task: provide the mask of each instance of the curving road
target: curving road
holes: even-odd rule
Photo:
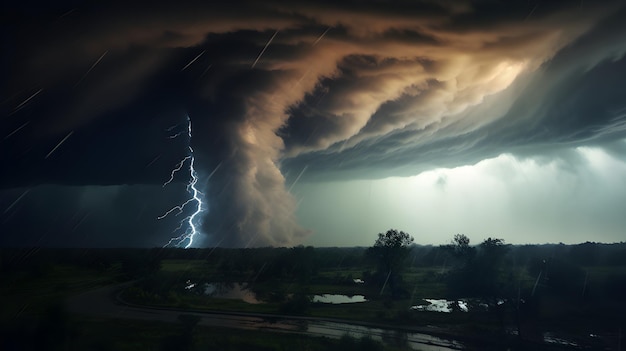
[[[214,312],[190,310],[167,308],[157,308],[133,305],[122,302],[118,297],[120,290],[132,283],[126,283],[117,285],[104,287],[73,296],[68,299],[68,308],[72,313],[94,315],[102,317],[158,321],[172,323],[179,323],[178,316],[182,314],[191,314],[200,317],[199,325],[225,327],[241,329],[297,333],[313,336],[321,336],[337,338],[347,334],[357,337],[369,336],[376,340],[393,343],[401,342],[413,349],[429,351],[443,351],[464,349],[464,345],[457,341],[434,336],[424,332],[428,328],[405,330],[399,330],[395,327],[367,324],[359,324],[349,321],[308,317],[235,312]],[[431,330],[436,333],[435,328]]]

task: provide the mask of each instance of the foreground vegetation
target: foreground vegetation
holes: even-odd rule
[[[490,339],[508,338],[541,341],[546,333],[557,333],[580,345],[605,342],[616,345],[619,333],[626,323],[626,244],[611,245],[588,243],[572,246],[564,245],[512,246],[495,239],[489,239],[479,245],[465,247],[457,241],[442,247],[412,246],[405,258],[403,268],[397,275],[393,286],[387,281],[389,276],[379,269],[380,263],[363,248],[344,249],[303,247],[271,249],[223,249],[176,252],[163,256],[160,269],[125,292],[124,297],[133,303],[204,310],[241,311],[347,319],[362,322],[381,323],[416,328],[435,325],[444,328],[449,335]],[[247,282],[250,289],[265,303],[252,305],[241,300],[208,298],[201,287],[204,282],[238,283]],[[415,311],[409,308],[433,298],[454,300],[465,299],[470,306],[469,314],[458,309],[450,313]],[[338,305],[313,303],[311,297],[318,294],[364,295],[368,301],[363,303]],[[589,335],[602,335],[605,341],[590,339]],[[185,288],[188,282],[197,283],[193,288]],[[364,280],[364,284],[354,283],[355,279]]]
[[[0,314],[3,342],[16,342],[10,335],[22,335],[21,340],[42,340],[61,349],[167,349],[175,339],[180,347],[183,330],[191,330],[189,348],[246,349],[272,350],[337,348],[340,342],[359,348],[360,340],[332,340],[283,335],[266,340],[262,333],[248,332],[240,339],[241,331],[233,332],[200,326],[184,327],[185,323],[175,327],[155,322],[117,321],[92,319],[67,315],[62,302],[73,294],[96,287],[131,280],[136,282],[122,293],[122,298],[130,303],[188,310],[239,311],[353,320],[358,323],[392,324],[405,329],[420,330],[436,326],[436,332],[463,340],[505,343],[502,347],[513,347],[528,342],[542,342],[547,332],[558,335],[581,347],[616,349],[626,328],[626,244],[603,244],[510,246],[494,239],[472,246],[455,237],[451,244],[442,247],[408,246],[401,268],[395,267],[393,283],[389,284],[392,274],[381,269],[380,261],[366,248],[314,248],[310,247],[245,249],[61,250],[0,249],[0,288],[3,304]],[[204,283],[245,283],[261,303],[248,303],[241,300],[212,298],[204,294]],[[451,313],[443,313],[411,310],[411,306],[425,303],[426,298],[464,299],[470,306],[470,312],[462,312],[457,304]],[[368,302],[335,305],[312,302],[311,296],[322,294],[364,295]],[[110,341],[91,345],[89,340],[101,339],[110,334]],[[365,340],[374,349],[384,347],[376,342]]]
[[[269,337],[266,332],[199,326],[195,326],[182,322],[176,325],[160,322],[119,319],[100,319],[84,317],[73,317],[62,315],[48,315],[41,326],[34,329],[24,321],[4,327],[0,333],[2,350],[94,350],[105,351],[109,350],[122,351],[153,350],[174,351],[199,350],[226,350],[239,351],[256,350],[260,351],[277,350],[330,350],[339,349],[348,351],[353,350],[394,350],[368,338],[358,339],[345,334],[340,340],[321,337],[310,337],[297,334],[280,334]]]

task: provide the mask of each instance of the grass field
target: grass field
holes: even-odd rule
[[[340,349],[344,351],[360,350],[363,342],[349,338],[333,339],[322,337],[311,337],[298,334],[284,333],[275,333],[269,338],[267,332],[199,326],[187,327],[182,324],[172,324],[157,322],[120,319],[104,319],[84,317],[70,317],[58,322],[53,334],[43,332],[35,339],[23,338],[24,329],[20,325],[14,326],[5,334],[0,346],[9,346],[19,344],[19,349],[29,349],[78,351],[91,350],[107,351],[170,350],[182,351],[189,350],[223,350],[227,351],[250,350],[329,350]],[[370,350],[394,350],[371,340],[367,342]]]
[[[204,260],[193,260],[171,259],[161,261],[161,270],[165,272],[189,273],[194,274],[198,274],[213,273],[218,269],[214,265],[210,265]]]
[[[110,285],[118,281],[119,275],[119,264],[104,270],[98,270],[66,264],[53,264],[35,270],[23,271],[18,271],[3,275],[0,279],[0,295],[4,306],[0,310],[0,321],[7,321],[22,313],[33,314],[40,313],[51,304],[57,303],[72,294],[102,286]]]
[[[294,310],[285,307],[286,301],[277,301],[258,304],[251,304],[238,300],[210,298],[200,293],[192,294],[182,290],[183,277],[196,277],[208,282],[218,282],[225,276],[218,267],[201,260],[163,260],[161,273],[178,278],[176,292],[167,299],[162,299],[157,304],[163,306],[206,310],[237,311],[276,314],[296,314],[322,318],[332,318],[365,322],[418,327],[430,325],[435,325],[445,328],[450,332],[470,333],[477,335],[496,335],[503,325],[516,326],[514,307],[508,307],[505,312],[499,313],[485,311],[442,313],[409,310],[412,305],[423,303],[426,298],[446,298],[447,287],[442,277],[442,267],[409,267],[402,274],[402,281],[407,293],[405,297],[391,300],[388,293],[381,294],[380,286],[354,283],[353,278],[365,279],[367,267],[346,267],[319,269],[308,282],[278,279],[260,282],[248,281],[257,295],[264,296],[277,292],[286,297],[302,294],[309,296],[323,294],[365,295],[368,301],[354,304],[336,304],[308,303],[305,308]],[[571,299],[545,296],[535,310],[535,323],[546,330],[558,325],[560,329],[576,334],[592,330],[609,330],[623,321],[615,312],[621,308],[610,302],[601,302],[573,304]],[[626,276],[626,269],[622,267],[597,267],[582,267],[586,273],[590,291],[615,277]],[[509,281],[522,291],[530,292],[537,278],[524,269],[518,268],[511,271]],[[134,302],[150,304],[154,303],[130,298]],[[247,274],[242,274],[232,279],[240,279]]]
[[[336,304],[310,303],[305,310],[295,312],[295,314],[305,314],[313,317],[334,318],[375,323],[404,324],[408,322],[417,326],[435,323],[460,324],[467,322],[467,315],[452,319],[437,312],[415,312],[409,310],[412,305],[423,303],[422,298],[440,298],[445,295],[445,285],[437,275],[441,270],[440,268],[426,267],[427,268],[410,268],[403,275],[403,280],[409,289],[407,298],[391,301],[381,293],[380,287],[354,283],[352,279],[363,277],[363,269],[330,269],[317,272],[316,277],[312,282],[305,284],[276,281],[254,283],[252,289],[261,295],[278,291],[286,297],[305,292],[309,296],[320,294],[365,295],[368,302],[350,304]],[[206,279],[217,278],[210,273],[214,269],[205,262],[198,260],[163,260],[161,271],[166,277],[157,280],[162,282],[169,281],[176,286],[166,297],[152,300],[138,298],[130,289],[121,296],[131,302],[166,307],[188,308],[198,310],[236,311],[259,313],[281,314],[285,313],[284,305],[279,302],[270,302],[259,304],[252,304],[235,299],[210,298],[201,294],[188,292],[181,288],[186,284],[187,277],[202,277]]]
[[[81,350],[203,350],[211,349],[224,350],[321,350],[330,349],[359,350],[360,340],[344,339],[340,340],[291,334],[273,334],[271,338],[264,332],[197,326],[191,332],[181,325],[175,325],[159,322],[128,320],[123,319],[115,320],[73,315],[68,314],[64,302],[71,295],[99,287],[118,283],[121,278],[119,263],[104,270],[87,268],[75,265],[54,263],[32,269],[19,270],[0,276],[0,294],[2,301],[0,312],[0,349]],[[279,304],[266,304],[252,305],[234,299],[199,299],[191,295],[180,295],[177,305],[189,308],[219,310],[269,312],[276,311]],[[167,260],[160,271],[173,275],[192,274],[206,275],[210,269],[204,260]],[[392,350],[370,340],[369,345],[375,350]]]
[[[436,326],[455,338],[481,337],[494,340],[501,336],[505,326],[510,330],[517,327],[517,318],[528,327],[525,335],[532,343],[540,339],[542,331],[557,330],[568,334],[573,339],[601,333],[613,343],[617,340],[616,331],[626,326],[626,306],[620,293],[626,285],[626,266],[601,266],[553,265],[551,270],[537,278],[539,272],[514,267],[498,277],[527,298],[537,282],[537,297],[523,307],[524,313],[518,315],[512,302],[499,310],[443,313],[411,310],[412,305],[421,304],[425,298],[447,298],[449,293],[442,266],[420,267],[407,267],[398,280],[403,292],[392,297],[389,288],[381,289],[382,282],[373,285],[373,267],[365,261],[349,266],[333,264],[320,265],[305,275],[300,274],[294,264],[307,260],[295,260],[293,266],[271,258],[269,248],[256,255],[238,254],[241,259],[253,258],[252,263],[228,263],[230,252],[222,251],[219,261],[213,257],[200,259],[195,254],[192,259],[169,258],[153,260],[152,251],[126,251],[117,256],[100,253],[104,264],[63,263],[59,260],[52,260],[45,264],[14,265],[0,276],[0,293],[3,303],[0,313],[1,335],[40,335],[46,342],[62,344],[61,350],[96,349],[105,350],[148,349],[157,350],[190,348],[278,350],[287,349],[335,349],[342,341],[347,345],[359,345],[359,341],[343,341],[307,338],[290,335],[275,337],[276,343],[255,332],[245,332],[245,338],[239,341],[240,332],[198,327],[191,338],[178,326],[145,322],[100,320],[67,315],[62,304],[69,296],[94,288],[131,280],[137,281],[123,292],[122,299],[140,305],[170,307],[187,310],[231,311],[350,320],[359,323],[373,323],[411,327]],[[209,297],[204,294],[203,284],[222,283],[246,283],[263,303],[251,304],[238,299]],[[311,302],[310,297],[321,294],[365,295],[367,302],[335,305]],[[77,256],[89,263],[89,254]],[[364,284],[354,283],[357,278],[369,281]],[[511,301],[517,298],[511,293],[506,298]],[[61,341],[54,334],[63,335]],[[278,254],[291,252],[284,249]]]

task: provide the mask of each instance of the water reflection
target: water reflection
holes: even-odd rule
[[[456,309],[463,312],[469,312],[468,302],[464,300],[451,301],[444,299],[423,299],[429,304],[423,304],[411,306],[412,310],[437,312],[450,313]]]
[[[356,338],[369,337],[374,340],[381,341],[388,345],[404,349],[430,351],[437,351],[460,350],[465,349],[465,345],[455,340],[443,338],[431,335],[397,330],[368,327],[351,324],[322,321],[308,321],[307,333],[315,335],[320,335],[338,338],[346,334]]]
[[[352,296],[336,294],[323,294],[321,295],[314,295],[312,301],[314,302],[334,304],[340,304],[353,303],[366,302],[365,296],[361,295],[354,295]]]
[[[579,347],[579,345],[575,342],[561,337],[557,337],[554,333],[547,332],[543,333],[543,341],[549,344],[553,344],[571,347]]]
[[[239,283],[217,282],[198,284],[192,282],[188,280],[183,289],[214,298],[241,300],[251,304],[259,304],[267,302],[252,291],[247,282]],[[365,296],[361,295],[352,295],[352,296],[337,294],[322,294],[312,296],[311,302],[333,304],[341,304],[367,302]]]

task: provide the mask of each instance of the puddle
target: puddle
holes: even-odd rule
[[[469,312],[469,309],[486,311],[498,306],[505,304],[507,300],[499,299],[492,304],[487,303],[479,299],[462,299],[458,300],[436,299],[422,299],[428,303],[426,304],[420,304],[409,307],[410,309],[420,311],[430,311],[435,312],[450,313],[456,310],[463,312]]]
[[[354,295],[352,296],[336,294],[324,294],[322,295],[314,295],[312,301],[315,302],[333,304],[340,304],[355,303],[366,302],[365,296],[361,295]]]
[[[469,307],[467,301],[461,300],[455,301],[451,301],[444,299],[423,299],[429,304],[423,304],[411,306],[411,310],[424,311],[438,312],[447,313],[451,313],[454,309],[454,305],[457,304],[460,311],[465,312],[469,312]]]
[[[347,334],[356,338],[369,337],[376,341],[380,341],[388,345],[403,349],[429,351],[439,351],[460,350],[465,349],[465,345],[457,341],[425,334],[400,331],[354,325],[342,323],[315,321],[308,321],[305,327],[306,332],[311,335],[321,335],[335,338],[339,338]]]
[[[544,334],[543,332],[543,339],[545,343],[565,346],[572,347],[577,347],[579,346],[576,342],[564,339],[565,338],[558,337],[554,335],[555,334],[549,332],[545,332]]]
[[[265,303],[265,301],[258,299],[255,293],[250,290],[247,283],[209,283],[199,284],[187,281],[183,289],[204,295],[211,298],[232,299],[240,300],[252,304],[258,304]],[[367,301],[364,295],[352,295],[352,296],[337,294],[323,294],[312,296],[312,302],[331,304],[342,304],[366,302]]]

